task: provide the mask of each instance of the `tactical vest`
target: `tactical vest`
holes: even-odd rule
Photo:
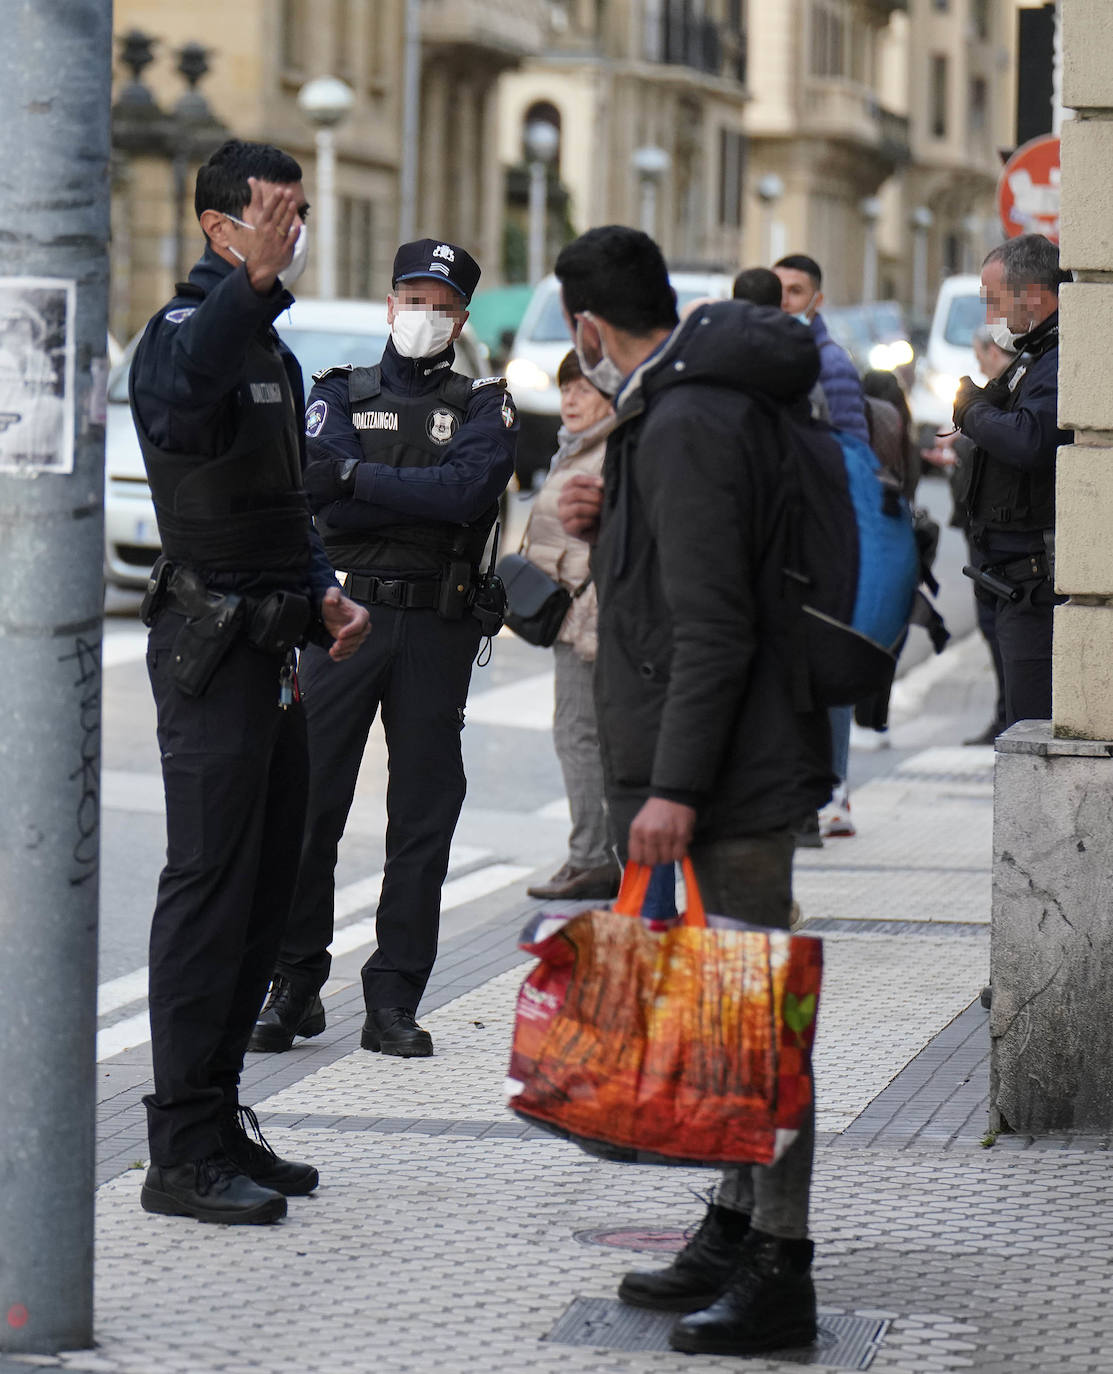
[[[309,563],[310,516],[302,485],[298,443],[299,419],[289,379],[275,340],[268,334],[259,334],[247,350],[242,376],[233,393],[237,429],[228,450],[217,456],[166,452],[152,444],[138,423],[136,427],[150,485],[163,549],[168,558],[208,571],[255,572],[283,569],[305,570]],[[205,297],[200,289],[190,284],[179,287],[179,296]],[[132,394],[132,415],[138,415]],[[129,390],[135,385],[133,369]]]
[[[465,418],[473,386],[472,379],[446,369],[436,389],[420,396],[398,395],[384,389],[380,366],[347,369],[350,415],[365,460],[397,468],[437,466]],[[334,567],[349,570],[441,571],[448,562],[463,561],[477,568],[498,510],[497,504],[471,525],[432,521],[377,525],[366,530],[331,528],[326,518],[318,517],[318,525],[326,551]],[[336,369],[315,374],[316,381]]]
[[[996,532],[1039,533],[1054,527],[1055,464],[1042,471],[1028,472],[1003,462],[979,446],[972,455],[968,483],[964,499],[972,535],[976,538]],[[1058,346],[1058,331],[1052,329],[1037,349],[1021,353],[1002,374],[1001,381],[1010,386],[1007,403],[1001,409],[1013,411],[1021,397],[1024,376],[1033,362]]]

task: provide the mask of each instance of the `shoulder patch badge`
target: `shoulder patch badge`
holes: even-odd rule
[[[183,322],[195,312],[197,307],[182,307],[167,312],[163,318],[168,323],[175,324],[179,324]]]
[[[513,403],[509,396],[504,398],[500,411],[500,414],[505,427],[509,429],[513,427],[517,419],[516,411]]]
[[[492,386],[496,386],[504,390],[507,386],[507,379],[502,376],[492,376],[474,380],[472,384],[472,390],[474,391],[484,387]]]
[[[311,403],[306,412],[305,420],[306,424],[305,430],[306,436],[312,439],[317,437],[325,424],[328,412],[328,403],[320,399]]]
[[[349,363],[327,367],[312,374],[313,381],[318,382],[334,374],[347,374],[353,371],[354,365]]]

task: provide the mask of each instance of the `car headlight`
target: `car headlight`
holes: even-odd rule
[[[545,391],[553,384],[548,372],[527,358],[517,357],[510,360],[506,368],[506,375],[509,388],[512,392],[518,392],[534,390]]]
[[[891,360],[890,366],[894,369],[912,364],[915,356],[914,351],[909,341],[904,339],[897,339],[889,342],[889,352]]]
[[[934,395],[949,406],[953,405],[958,388],[960,379],[954,375],[931,371],[927,376],[927,385]]]
[[[872,345],[869,351],[868,358],[870,369],[875,370],[892,370],[895,366],[890,345],[882,342]]]

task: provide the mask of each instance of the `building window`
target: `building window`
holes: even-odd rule
[[[934,54],[931,58],[929,85],[929,109],[931,133],[935,138],[945,138],[947,133],[948,61],[946,55]]]
[[[950,0],[932,0],[932,7],[935,11],[943,13],[949,11],[950,7]]]
[[[971,7],[971,17],[976,37],[980,40],[986,40],[990,39],[991,15],[991,9],[989,0],[972,0]]]
[[[373,268],[373,206],[370,200],[342,195],[339,199],[337,246],[337,283],[340,296],[355,299],[365,299],[371,297],[371,283]]]
[[[811,20],[809,64],[811,75],[819,77],[839,77],[847,74],[847,21],[844,7],[840,4],[833,4],[825,0],[813,0],[811,11]]]
[[[720,225],[737,229],[742,226],[743,204],[743,189],[745,173],[746,143],[744,136],[737,132],[723,128],[720,133],[719,216]]]
[[[983,132],[987,126],[988,106],[988,90],[986,80],[982,77],[975,77],[970,82],[969,115],[968,120],[970,128],[973,132]]]
[[[305,0],[281,0],[280,15],[281,30],[280,37],[281,64],[284,71],[294,73],[304,72],[306,65],[307,18]]]

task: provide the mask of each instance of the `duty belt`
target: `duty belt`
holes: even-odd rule
[[[1044,551],[1022,557],[1006,563],[993,565],[988,570],[1010,582],[1019,582],[1045,578],[1049,575],[1050,570],[1047,556]]]
[[[347,573],[343,587],[350,598],[364,604],[389,606],[405,609],[437,607],[440,599],[440,579],[428,579],[414,580],[399,578],[387,578],[361,573]]]

